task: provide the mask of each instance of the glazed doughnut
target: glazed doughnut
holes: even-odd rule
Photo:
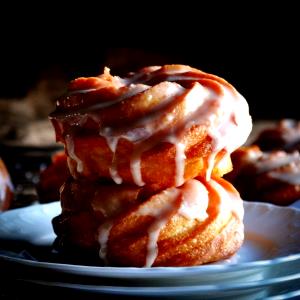
[[[232,182],[240,193],[243,199],[249,200],[270,202],[279,205],[289,205],[300,198],[300,155],[298,151],[296,151],[289,153],[284,151],[276,150],[269,152],[262,152],[258,146],[252,146],[248,147],[243,147],[235,151],[232,155],[233,171],[225,176],[230,182]]]
[[[12,203],[13,197],[13,191],[14,189],[8,172],[4,163],[0,157],[0,211],[3,211],[9,209]]]
[[[258,145],[262,151],[282,150],[290,152],[296,150],[300,151],[300,122],[295,120],[289,119],[284,119],[274,126],[266,128],[259,134],[257,138],[253,143],[254,145]]]
[[[140,186],[146,185],[154,191],[181,185],[187,180],[198,176],[205,177],[208,181],[211,175],[220,176],[232,170],[229,154],[245,142],[252,128],[247,102],[229,83],[218,77],[187,66],[179,65],[166,65],[161,67],[146,67],[135,73],[131,73],[125,78],[110,75],[109,69],[105,68],[104,73],[97,77],[79,78],[70,83],[68,94],[58,99],[56,110],[49,116],[55,128],[57,140],[64,143],[68,156],[70,172],[75,179],[83,178],[94,181],[101,179],[109,179],[118,184],[125,183]]]
[[[158,266],[189,266],[207,263],[227,258],[236,252],[242,244],[244,236],[243,229],[243,205],[238,193],[231,184],[222,179],[213,178],[208,182],[202,179],[190,179],[180,187],[171,187],[145,199],[143,188],[135,185],[127,185],[103,184],[74,180],[67,181],[62,190],[61,198],[62,202],[62,214],[53,220],[54,228],[57,235],[56,248],[68,248],[70,252],[97,253],[98,260],[110,265],[143,267]]]

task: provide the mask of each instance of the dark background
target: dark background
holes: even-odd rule
[[[116,15],[108,24],[99,20],[98,24],[89,25],[83,28],[76,25],[80,19],[76,18],[76,22],[56,25],[55,15],[51,21],[51,26],[39,28],[42,24],[37,22],[28,28],[27,23],[19,23],[17,27],[6,24],[1,29],[0,70],[0,98],[9,98],[24,97],[29,90],[34,88],[40,79],[57,77],[66,81],[81,76],[89,76],[101,73],[105,65],[111,68],[112,74],[122,74],[146,65],[173,63],[186,64],[223,77],[233,84],[248,101],[253,119],[273,119],[289,117],[300,119],[299,104],[299,58],[300,54],[299,37],[299,21],[294,14],[289,14],[294,10],[285,11],[278,7],[277,13],[267,10],[253,16],[245,7],[241,13],[234,13],[231,26],[227,26],[227,20],[216,25],[213,20],[208,23],[193,17],[183,20],[172,19],[172,24],[163,21],[159,28],[151,27],[154,23],[145,22],[140,24],[139,31],[128,21],[114,26],[109,25],[117,19]],[[117,41],[122,47],[113,47]],[[144,24],[151,24],[150,28],[144,28]],[[129,43],[135,47],[128,47]]]

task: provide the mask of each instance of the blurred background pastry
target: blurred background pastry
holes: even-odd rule
[[[282,119],[282,120],[270,126],[265,127],[260,133],[257,138],[253,142],[253,144],[258,145],[263,151],[280,150],[291,152],[295,150],[300,150],[300,122],[296,120],[290,119]]]
[[[14,189],[8,172],[4,163],[2,159],[0,157],[0,212],[8,209],[11,207],[13,199],[13,193]]]
[[[11,176],[15,189],[14,200],[12,204],[12,208],[26,206],[41,200],[43,202],[48,200],[39,198],[36,190],[36,186],[39,181],[40,172],[48,166],[51,162],[51,156],[62,147],[55,143],[55,135],[48,119],[48,114],[54,109],[56,97],[65,91],[65,85],[63,77],[58,73],[49,73],[42,76],[36,84],[23,96],[19,98],[0,98],[0,155],[5,162]],[[46,194],[47,199],[49,200],[49,194]]]
[[[51,159],[51,163],[44,169],[40,171],[38,183],[36,185],[38,195],[39,199],[39,202],[44,203],[56,201],[60,200],[60,190],[65,181],[70,177],[70,173],[67,164],[67,157],[64,151],[61,151],[54,154]]]
[[[263,201],[284,206],[288,206],[300,198],[300,156],[299,151],[287,152],[280,150],[275,150],[267,152],[261,150],[257,145],[247,147],[243,147],[235,151],[232,155],[233,171],[225,176],[230,182],[232,182],[240,193],[242,198],[246,200],[259,201]]]

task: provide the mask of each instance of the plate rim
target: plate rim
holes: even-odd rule
[[[186,293],[206,293],[219,291],[221,293],[225,292],[246,290],[251,289],[265,288],[277,284],[282,284],[293,281],[300,280],[300,272],[288,275],[276,277],[253,281],[241,282],[236,282],[229,285],[225,283],[221,284],[206,284],[179,286],[125,286],[103,285],[83,284],[79,284],[70,282],[48,281],[37,279],[19,279],[19,280],[36,284],[58,287],[64,287],[88,291],[92,288],[96,289],[99,292],[115,293],[124,295],[124,293],[128,295],[140,295],[142,291],[156,296],[179,295],[186,295]]]

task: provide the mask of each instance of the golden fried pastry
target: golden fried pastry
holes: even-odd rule
[[[265,129],[259,134],[257,138],[253,143],[254,145],[258,145],[263,151],[282,150],[290,152],[296,150],[300,151],[300,122],[295,120],[289,119],[282,119],[279,123],[272,127],[269,127]]]
[[[126,185],[104,184],[70,180],[66,182],[62,191],[62,214],[54,219],[54,228],[57,235],[57,246],[64,248],[67,244],[73,252],[80,250],[99,253],[99,259],[110,265],[145,267],[156,266],[192,266],[212,262],[229,257],[237,251],[243,242],[243,205],[238,193],[231,184],[222,179],[213,178],[208,182],[202,179],[192,179],[187,181],[180,187],[172,187],[145,199],[142,187]]]
[[[247,102],[229,83],[218,77],[183,65],[168,65],[161,67],[147,67],[124,78],[111,76],[108,69],[98,77],[76,79],[70,85],[68,94],[58,99],[56,111],[50,115],[58,140],[64,143],[71,177],[65,183],[61,191],[62,214],[53,220],[54,229],[57,235],[55,246],[60,252],[73,253],[83,253],[84,257],[97,254],[96,261],[111,265],[138,267],[165,266],[191,266],[212,262],[229,257],[237,251],[243,242],[243,205],[238,193],[227,181],[218,178],[232,169],[230,154],[246,141],[252,127]]]
[[[291,153],[280,151],[262,152],[258,146],[251,146],[249,147],[243,147],[237,150],[232,154],[233,170],[232,172],[226,175],[226,179],[233,183],[241,195],[243,199],[250,200],[270,202],[279,205],[289,205],[300,198],[300,155],[298,151],[291,152]]]
[[[3,161],[0,158],[0,211],[8,210],[11,205],[13,198],[13,187],[9,174]]]
[[[140,186],[147,186],[155,192],[173,186],[181,186],[186,180],[199,176],[209,179],[211,175],[221,176],[231,170],[229,154],[243,144],[251,131],[252,123],[249,115],[247,102],[229,83],[218,77],[187,66],[179,65],[165,65],[167,66],[147,67],[135,73],[131,73],[125,78],[110,75],[109,69],[105,69],[104,74],[97,77],[79,78],[70,83],[68,94],[58,99],[56,110],[50,116],[56,131],[57,140],[64,143],[68,156],[70,172],[74,178],[84,178],[93,181],[104,178],[113,180],[117,184],[125,183]]]

